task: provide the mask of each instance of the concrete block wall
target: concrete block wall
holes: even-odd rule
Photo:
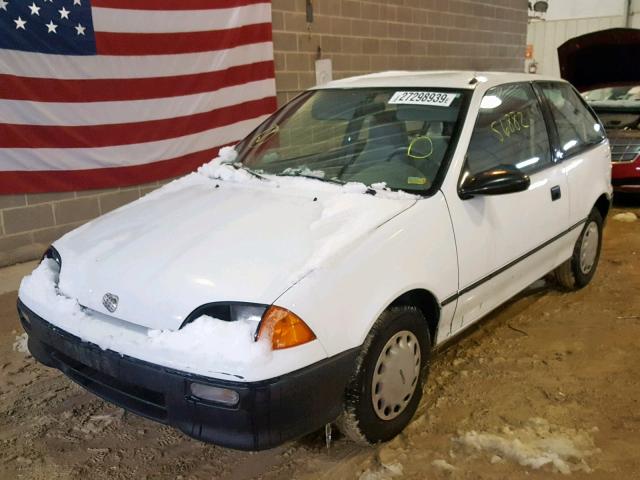
[[[315,83],[315,60],[320,46],[322,58],[331,58],[334,79],[371,72],[389,70],[419,70],[452,69],[523,71],[527,20],[527,0],[313,0],[314,20],[310,25],[306,20],[306,0],[273,0],[273,23],[276,75],[279,105]]]
[[[273,33],[278,101],[282,104],[315,83],[315,61],[320,46],[320,57],[332,59],[334,78],[392,69],[458,69],[522,71],[523,67],[527,22],[527,0],[313,0],[314,23],[306,24],[306,0],[272,0]],[[94,191],[0,196],[0,266],[37,258],[51,242],[76,226],[131,201],[159,186],[161,182],[135,187]]]
[[[37,258],[41,255],[50,243],[64,234],[87,221],[132,201],[160,186],[164,182],[156,182],[140,186],[93,191],[14,195],[0,195],[1,228],[0,243],[0,266],[8,265]]]

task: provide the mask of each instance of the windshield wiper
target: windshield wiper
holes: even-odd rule
[[[239,162],[235,162],[233,163],[229,163],[230,166],[237,170],[243,170],[250,174],[251,175],[262,180],[267,180],[267,178],[253,170],[249,168],[243,164]]]
[[[279,176],[299,177],[322,181],[339,185],[346,185],[346,182],[337,178],[324,178],[311,175],[291,172],[286,173],[282,172],[274,175]],[[365,186],[368,188],[362,193],[368,194],[374,196],[377,194],[377,191],[369,186]]]
[[[299,177],[321,181],[336,184],[343,185],[347,182],[345,182],[336,178],[327,178],[306,174],[299,173],[294,171],[295,172],[281,172],[274,175],[278,176]]]

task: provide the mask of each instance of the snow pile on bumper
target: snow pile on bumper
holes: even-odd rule
[[[156,364],[198,374],[218,374],[238,376],[255,366],[263,365],[270,360],[272,353],[268,339],[255,342],[254,335],[257,324],[251,321],[228,322],[205,316],[199,318],[177,331],[149,330],[81,307],[76,300],[61,295],[57,289],[58,275],[58,265],[51,259],[44,259],[34,271],[22,281],[18,296],[29,308],[55,326],[83,340],[97,345],[104,350],[110,350]]]

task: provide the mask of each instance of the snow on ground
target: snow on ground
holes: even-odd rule
[[[57,290],[58,272],[57,264],[51,259],[44,259],[31,275],[24,278],[20,286],[19,297],[35,312],[48,312],[47,321],[105,350],[109,349],[154,363],[197,373],[238,373],[267,362],[272,354],[268,338],[255,342],[253,337],[258,322],[247,321],[228,322],[205,316],[200,317],[178,331],[167,331],[151,330],[81,308],[76,300],[64,296]]]
[[[635,222],[638,218],[636,214],[632,212],[622,212],[624,213],[619,213],[615,215],[613,215],[612,219],[617,221],[629,223]]]
[[[13,351],[17,351],[17,352],[29,354],[29,352],[27,344],[28,340],[28,336],[25,332],[21,334],[16,336],[12,347]]]
[[[438,469],[443,471],[452,472],[456,470],[456,467],[450,464],[450,463],[443,459],[436,459],[431,462],[431,465]]]
[[[491,456],[491,463],[497,463],[506,460],[534,469],[550,466],[554,470],[566,475],[576,471],[592,472],[585,459],[600,451],[595,447],[592,437],[589,432],[552,426],[545,420],[541,418],[532,418],[521,428],[504,427],[500,433],[491,433],[471,431],[465,433],[454,439],[456,443],[473,451],[484,452]]]

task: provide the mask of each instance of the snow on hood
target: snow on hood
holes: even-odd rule
[[[94,343],[104,350],[111,350],[150,362],[185,371],[201,374],[219,374],[228,375],[228,371],[238,376],[268,362],[272,355],[270,340],[266,338],[255,342],[254,337],[257,321],[245,321],[229,322],[205,316],[200,317],[178,331],[151,330],[123,322],[82,308],[76,300],[60,294],[57,289],[58,275],[57,263],[50,259],[44,259],[33,272],[22,280],[19,291],[19,298],[35,312],[48,312],[47,321],[87,342]]]
[[[106,314],[102,299],[106,292],[119,296],[117,318],[153,329],[177,330],[190,312],[208,302],[235,301],[271,304],[287,289],[317,269],[328,268],[332,260],[346,253],[371,231],[413,205],[418,197],[402,192],[385,191],[383,185],[375,185],[377,195],[365,194],[369,187],[356,183],[339,185],[308,178],[267,176],[263,179],[230,164],[237,156],[232,148],[222,148],[219,157],[199,168],[197,172],[178,179],[134,202],[80,227],[54,243],[63,258],[59,289],[67,296],[78,300],[81,305]]]

